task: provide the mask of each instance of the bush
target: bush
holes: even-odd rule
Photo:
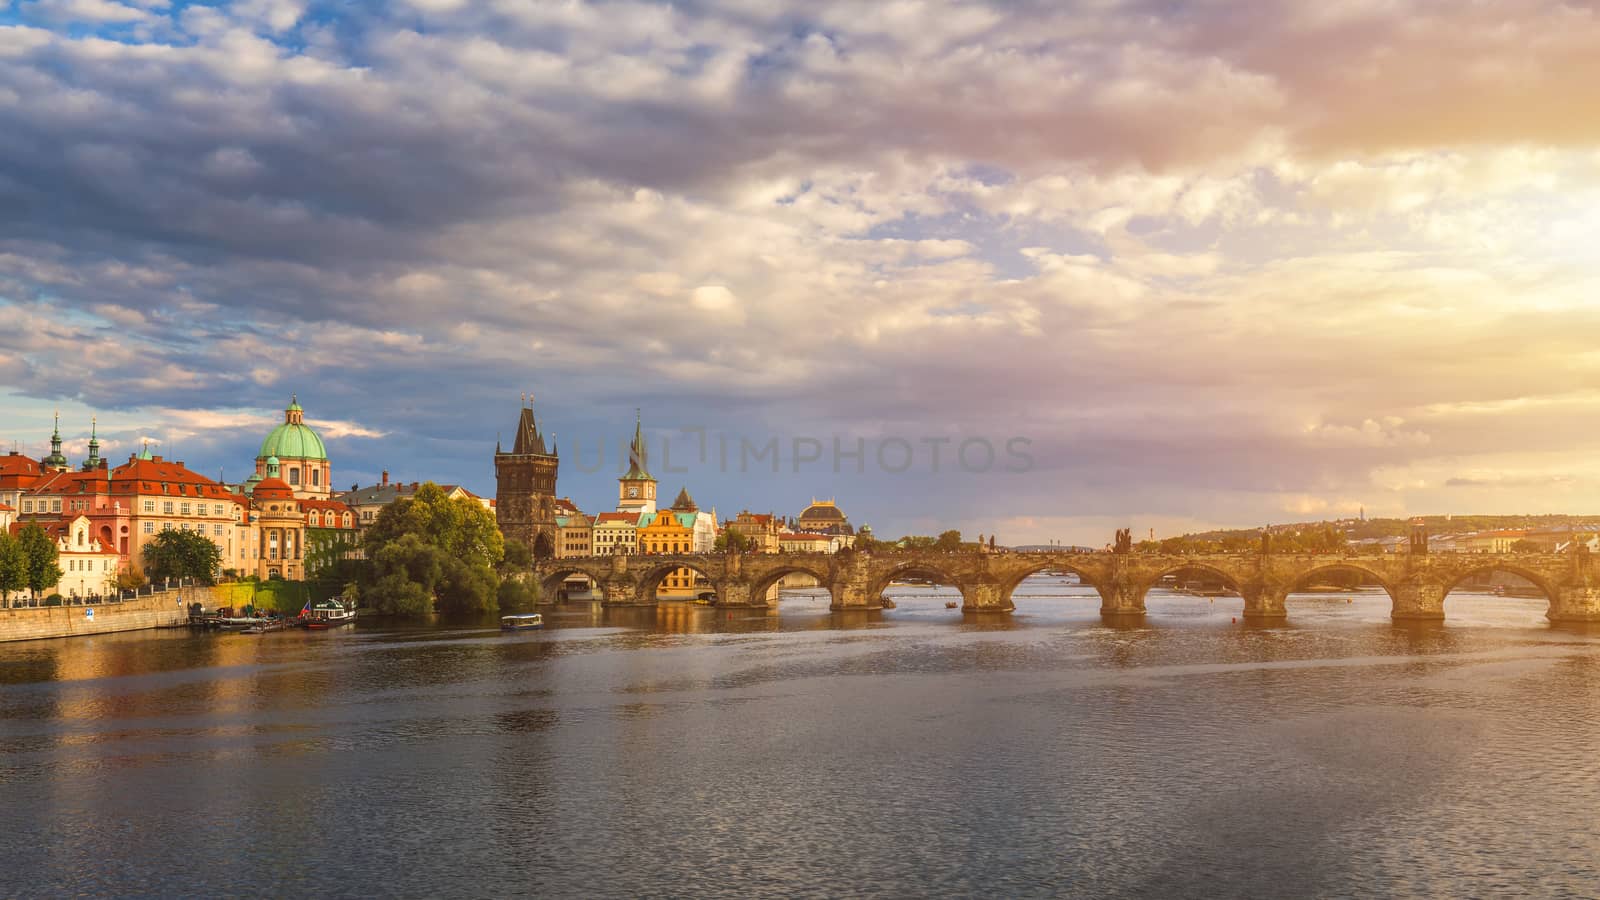
[[[52,593],[45,598],[43,602],[43,606],[61,606],[63,603],[63,597],[58,593]]]

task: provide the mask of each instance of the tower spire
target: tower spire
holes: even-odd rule
[[[55,424],[51,439],[51,453],[42,463],[47,468],[62,471],[68,469],[68,463],[62,451],[62,441],[59,431],[59,409],[57,409],[54,416]]]
[[[88,456],[83,467],[83,471],[92,471],[100,467],[101,463],[99,452],[99,443],[97,437],[97,416],[91,416],[91,437],[88,443]]]

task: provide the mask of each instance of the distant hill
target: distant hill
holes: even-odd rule
[[[1412,521],[1420,520],[1432,535],[1515,529],[1532,531],[1559,530],[1596,531],[1600,515],[1450,515],[1400,518],[1343,519],[1339,520],[1272,525],[1269,529],[1275,536],[1305,534],[1331,529],[1352,540],[1408,535]],[[1198,542],[1228,543],[1258,539],[1261,528],[1210,531],[1182,535],[1183,539]]]

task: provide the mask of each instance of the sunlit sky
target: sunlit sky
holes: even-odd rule
[[[615,503],[616,444],[642,409],[664,495],[686,485],[703,507],[797,513],[813,497],[836,497],[854,521],[890,535],[954,527],[1016,543],[1055,539],[1100,545],[1124,525],[1143,535],[1343,516],[1600,511],[1600,6],[1582,2],[786,2],[755,0],[654,3],[255,0],[227,5],[141,0],[22,0],[0,14],[0,438],[35,456],[45,452],[53,409],[78,459],[93,415],[114,461],[148,439],[205,474],[241,478],[293,392],[330,444],[336,484],[434,478],[492,495],[494,440],[509,437],[525,390],[565,455],[559,490],[593,512]],[[1000,453],[988,472],[951,464],[958,445],[982,439]],[[782,459],[740,465],[739,445],[777,438]],[[1010,439],[1026,439],[1027,472],[1004,472]],[[825,447],[820,462],[793,464],[795,438]],[[832,441],[868,454],[833,469]]]

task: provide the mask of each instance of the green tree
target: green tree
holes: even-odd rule
[[[1532,541],[1525,539],[1520,539],[1511,544],[1510,551],[1516,553],[1530,553],[1539,552],[1541,549],[1540,545]]]
[[[435,609],[446,612],[483,612],[497,608],[501,579],[498,571],[507,565],[506,548],[493,515],[479,503],[466,498],[451,499],[431,481],[410,496],[385,507],[368,531],[363,544],[371,564],[365,574],[364,595],[375,610],[402,615],[421,615]],[[512,566],[522,559],[522,552],[512,550]]]
[[[962,550],[962,536],[959,530],[946,530],[940,534],[933,544],[932,549],[947,552]]]
[[[10,595],[23,589],[27,584],[27,562],[22,545],[5,530],[0,530],[0,604],[10,606]]]
[[[152,580],[191,578],[207,584],[213,583],[221,562],[221,549],[209,539],[197,531],[168,530],[160,533],[144,549],[145,568]]]
[[[23,527],[17,537],[24,560],[24,582],[34,597],[39,597],[44,589],[57,584],[64,573],[59,567],[59,555],[55,541],[37,524],[30,523]]]
[[[740,532],[729,528],[722,531],[717,537],[714,543],[714,550],[721,552],[741,553],[749,549],[750,541],[748,537]]]

